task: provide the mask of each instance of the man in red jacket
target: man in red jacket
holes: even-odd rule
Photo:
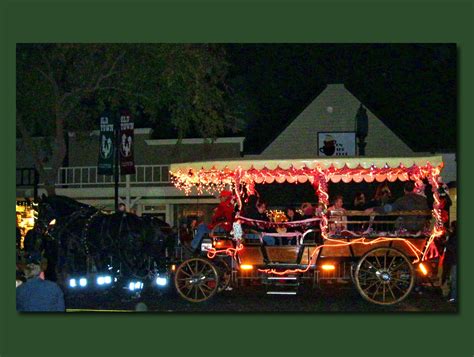
[[[209,233],[215,226],[219,224],[223,224],[223,228],[228,232],[230,232],[232,228],[234,208],[233,196],[231,191],[224,190],[220,193],[219,197],[220,201],[219,205],[215,209],[210,224],[206,225],[205,223],[202,223],[198,226],[196,234],[191,242],[191,246],[193,250],[196,250],[199,246],[204,235]]]

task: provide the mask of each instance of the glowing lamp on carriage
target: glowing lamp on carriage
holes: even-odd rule
[[[240,269],[243,270],[252,270],[253,268],[253,266],[248,264],[242,264],[241,266],[240,264]]]
[[[428,276],[428,271],[424,264],[422,263],[419,264],[419,269],[422,273],[422,274],[426,276],[427,274]]]
[[[335,266],[332,264],[325,264],[321,266],[322,270],[327,271],[333,271],[335,270]]]

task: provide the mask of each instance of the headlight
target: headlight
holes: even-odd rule
[[[98,285],[102,285],[107,284],[107,285],[112,283],[112,277],[108,275],[104,275],[106,276],[98,276],[96,281]]]
[[[167,278],[163,277],[157,277],[156,280],[156,284],[159,286],[166,286],[167,284]]]
[[[86,278],[82,278],[79,280],[79,284],[81,287],[85,287],[87,284],[87,280]]]
[[[143,283],[139,281],[133,281],[129,283],[128,288],[130,291],[141,290],[143,287]]]
[[[69,281],[69,285],[72,289],[73,288],[77,286],[76,279],[70,279]]]

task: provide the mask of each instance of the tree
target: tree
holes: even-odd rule
[[[192,130],[196,130],[198,136],[214,139],[224,131],[227,123],[236,123],[236,116],[229,107],[230,92],[226,84],[228,66],[222,46],[217,45],[171,44],[19,44],[17,48],[17,126],[24,143],[35,160],[35,164],[44,182],[48,194],[55,194],[54,185],[58,170],[63,163],[66,153],[65,135],[70,131],[96,128],[98,115],[106,104],[114,108],[125,105],[133,111],[139,106],[152,120],[159,121],[158,112],[165,109],[169,112],[172,124],[177,129],[179,140]],[[52,138],[50,154],[45,163],[32,136],[47,136]],[[52,169],[45,170],[46,165]]]

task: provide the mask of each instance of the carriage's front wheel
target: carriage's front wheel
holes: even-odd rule
[[[192,258],[183,262],[177,269],[175,275],[175,285],[178,292],[183,298],[191,302],[202,302],[207,300],[213,296],[217,291],[219,287],[219,275],[217,270],[211,262],[205,259],[199,258]]]
[[[398,303],[407,297],[414,286],[415,274],[413,266],[407,256],[399,250],[394,248],[376,248],[366,253],[362,258],[357,265],[354,276],[357,289],[362,296],[370,302],[381,305],[390,305]]]

